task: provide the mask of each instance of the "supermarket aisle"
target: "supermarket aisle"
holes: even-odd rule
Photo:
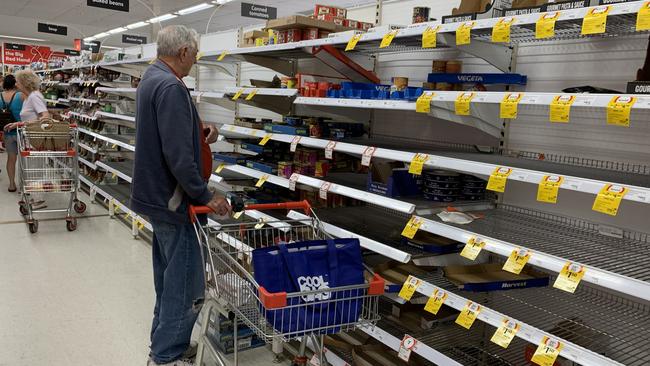
[[[137,366],[146,364],[149,330],[154,298],[150,258],[150,245],[142,240],[134,240],[125,225],[108,217],[106,209],[90,203],[86,194],[82,198],[89,206],[84,218],[79,220],[77,232],[67,232],[64,222],[40,220],[38,234],[30,234],[16,205],[19,195],[6,192],[7,180],[4,170],[6,154],[0,154],[0,163],[3,169],[0,178],[0,366],[46,365],[51,366]],[[272,356],[262,348],[240,354],[240,365],[270,365]]]
[[[105,209],[89,203],[86,216],[97,216],[79,220],[77,232],[68,233],[62,221],[40,221],[38,234],[31,235],[18,212],[16,202],[19,195],[6,192],[7,179],[3,168],[0,190],[0,366],[37,365],[144,365],[148,349],[148,332],[153,301],[153,292],[150,267],[150,246],[142,240],[134,240],[124,225],[107,217]],[[0,154],[0,164],[4,168],[5,154]]]

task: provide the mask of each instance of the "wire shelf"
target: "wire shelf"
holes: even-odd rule
[[[601,269],[644,281],[650,281],[650,268],[647,264],[650,260],[650,243],[639,240],[641,235],[629,233],[623,238],[618,238],[599,234],[597,225],[582,220],[550,215],[545,215],[541,213],[509,206],[503,206],[500,208],[481,212],[485,217],[466,225],[446,224],[467,230],[478,234],[513,243],[518,243],[533,250],[542,252],[575,261]],[[440,218],[434,217],[433,220],[441,222]]]

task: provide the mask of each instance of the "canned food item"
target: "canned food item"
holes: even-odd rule
[[[423,187],[423,192],[433,195],[455,196],[460,196],[461,191],[460,188],[433,188],[425,187],[424,189]]]
[[[303,39],[306,40],[311,40],[318,39],[319,37],[319,28],[308,28],[303,30]]]
[[[429,188],[436,189],[447,189],[451,188],[455,189],[459,189],[462,187],[460,182],[442,182],[430,180],[425,180],[424,185]]]
[[[462,61],[457,60],[453,60],[451,61],[447,61],[446,66],[445,72],[448,73],[461,73],[462,71]]]
[[[438,195],[428,194],[428,193],[424,193],[423,195],[425,199],[432,201],[439,202],[453,202],[460,198],[461,196]]]
[[[408,78],[406,77],[394,77],[390,80],[392,80],[392,84],[391,91],[393,87],[400,92],[408,87]]]
[[[430,8],[428,7],[414,7],[413,10],[412,24],[427,22],[429,20]]]
[[[453,86],[452,84],[446,83],[436,83],[436,86],[437,90],[446,91],[452,91],[454,87]]]
[[[486,189],[481,187],[465,187],[467,186],[463,187],[462,192],[465,195],[476,195],[483,194],[483,196],[486,192]]]
[[[277,30],[277,35],[278,43],[281,44],[289,42],[287,39],[288,30],[280,30],[278,32]]]
[[[446,71],[446,67],[447,61],[443,60],[434,60],[432,66],[432,72],[435,73],[445,73]]]
[[[297,42],[302,40],[302,30],[300,29],[290,29],[284,32],[286,32],[285,38],[287,43],[292,42]]]
[[[442,170],[434,170],[430,171],[426,171],[422,173],[425,180],[439,182],[460,182],[460,174],[458,173]]]
[[[423,82],[423,89],[428,90],[436,90],[436,83],[427,82]]]
[[[291,89],[295,88],[297,81],[297,79],[292,77],[282,77],[281,80],[281,88],[286,88]]]

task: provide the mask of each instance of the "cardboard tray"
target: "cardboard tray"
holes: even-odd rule
[[[467,291],[480,292],[495,291],[539,287],[545,287],[549,285],[549,275],[526,266],[519,275],[502,270],[502,264],[479,264],[481,265],[459,266],[448,266],[443,268],[446,278],[459,287],[459,289]]]
[[[465,244],[444,237],[421,231],[418,231],[413,239],[402,238],[403,243],[409,246],[417,248],[427,253],[444,254],[460,252]]]
[[[307,16],[299,15],[293,15],[286,17],[280,18],[267,21],[266,29],[267,28],[275,30],[293,29],[300,28],[300,29],[307,28],[317,28],[333,32],[336,32],[352,30],[357,30],[357,28],[346,27],[334,24],[334,23],[316,19]]]

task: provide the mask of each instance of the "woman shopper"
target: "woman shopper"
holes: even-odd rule
[[[15,123],[21,121],[21,112],[23,105],[23,94],[16,89],[16,78],[12,75],[8,75],[4,78],[2,86],[4,91],[0,94],[0,111],[4,112],[0,114],[0,119],[9,119],[5,121],[0,120],[0,124],[8,122],[5,126],[9,127],[4,133],[4,143],[7,154],[6,168],[9,181],[8,192],[14,192],[17,190],[15,180],[15,175],[18,149],[16,140],[17,138],[15,127]]]
[[[31,70],[22,70],[16,73],[16,83],[17,89],[25,95],[24,100],[20,114],[20,118],[22,122],[27,123],[50,117],[44,98],[39,90],[41,82],[41,78]],[[32,197],[32,209],[39,209],[45,208],[45,202],[41,199]],[[5,131],[14,131],[17,127],[18,123],[13,123],[5,127]]]

